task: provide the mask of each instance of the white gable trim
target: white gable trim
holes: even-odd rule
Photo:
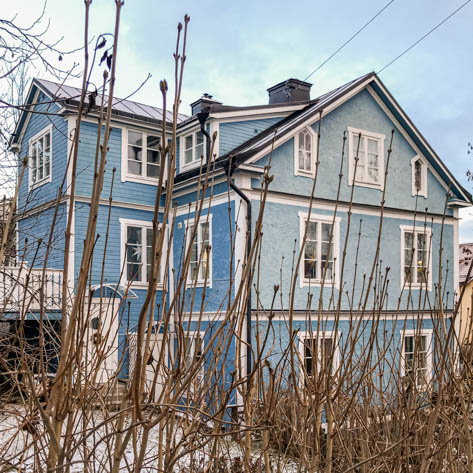
[[[448,191],[449,187],[433,167],[429,164],[427,159],[421,151],[413,141],[404,128],[398,121],[391,112],[386,106],[380,99],[376,92],[368,85],[367,90],[393,123],[403,136],[411,147],[412,147],[419,157],[423,158],[424,162],[427,166],[430,171],[436,178],[445,190]]]
[[[455,178],[442,162],[439,157],[430,145],[424,138],[416,129],[413,123],[400,107],[398,105],[390,93],[378,78],[376,76],[372,78],[376,83],[383,91],[401,116],[404,118],[411,129],[417,137],[423,144],[428,150],[436,162],[449,177],[452,182],[459,191],[466,201],[469,202],[468,198],[463,192],[461,188],[458,184]],[[372,91],[374,95],[378,95],[373,91]],[[404,128],[399,125],[400,129]],[[438,178],[442,181],[444,179]]]

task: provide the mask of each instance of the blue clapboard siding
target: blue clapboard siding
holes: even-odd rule
[[[38,267],[42,267],[45,260],[46,253],[49,252],[46,268],[62,269],[64,260],[64,247],[67,216],[67,205],[61,204],[56,211],[54,206],[25,218],[18,221],[18,262],[27,262],[29,266]],[[53,227],[53,220],[56,213],[56,219]]]
[[[29,177],[30,169],[26,170],[20,189],[18,201],[18,212],[20,213],[50,201],[56,198],[58,190],[65,175],[67,162],[67,122],[63,116],[53,115],[59,111],[58,105],[49,103],[50,98],[39,92],[38,100],[39,104],[34,106],[34,111],[39,113],[32,113],[21,143],[21,150],[19,154],[20,162],[24,157],[29,155],[29,146],[31,138],[52,125],[52,136],[51,181],[43,184],[31,190],[29,187]]]
[[[221,123],[219,126],[219,154],[223,155],[227,153],[251,138],[255,136],[281,120],[281,118],[265,118],[267,119],[247,120],[243,121],[227,122]]]

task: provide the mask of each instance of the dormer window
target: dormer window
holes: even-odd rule
[[[349,151],[349,185],[355,185],[380,189],[383,189],[384,169],[384,144],[385,136],[377,133],[348,127]]]
[[[160,137],[152,134],[132,130],[128,130],[127,135],[127,176],[137,178],[152,179],[155,183],[159,176],[160,160],[160,154],[159,150],[160,142]]]
[[[203,133],[199,130],[189,134],[185,136],[181,139],[181,148],[184,152],[180,154],[183,156],[182,166],[186,166],[195,163],[199,162],[204,154],[204,137]]]
[[[52,127],[50,126],[33,137],[30,141],[29,149],[30,181],[30,186],[38,186],[50,181],[51,179],[51,160],[52,138]]]
[[[412,195],[414,196],[418,195],[427,198],[427,168],[426,164],[423,159],[419,156],[415,156],[411,161],[412,185]]]
[[[313,176],[315,172],[316,137],[316,135],[313,129],[308,127],[300,131],[295,137],[295,154],[294,158],[295,164],[295,174],[298,175]]]

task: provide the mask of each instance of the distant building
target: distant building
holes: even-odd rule
[[[460,329],[459,338],[461,343],[471,343],[473,340],[472,312],[473,304],[472,295],[473,297],[473,271],[468,275],[473,258],[473,243],[459,244],[459,280],[461,288],[466,286],[463,298],[462,299],[459,312],[460,322]]]

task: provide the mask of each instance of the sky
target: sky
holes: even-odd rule
[[[173,53],[175,48],[177,25],[187,12],[190,17],[187,54],[185,65],[181,112],[190,113],[189,104],[207,92],[226,105],[253,105],[267,103],[267,88],[290,77],[303,80],[338,48],[387,4],[389,0],[364,0],[357,2],[346,0],[305,0],[281,1],[241,0],[237,2],[202,0],[184,1],[126,0],[121,12],[120,34],[118,43],[116,96],[125,97],[138,88],[150,73],[152,78],[133,96],[134,100],[158,106],[162,104],[158,81],[166,77],[172,90],[174,71]],[[473,192],[473,183],[467,182],[466,171],[473,168],[473,155],[467,155],[467,144],[473,140],[473,0],[415,47],[380,74],[382,80],[408,115],[456,177],[468,191]],[[379,16],[310,79],[314,97],[370,71],[377,72],[467,0],[394,0]],[[83,40],[84,16],[84,0],[48,0],[43,22],[49,21],[48,38],[55,39],[63,38],[60,46],[65,50],[81,47]],[[113,0],[94,0],[91,7],[90,31],[92,36],[113,31],[115,9]],[[43,2],[36,0],[2,1],[1,16],[6,18],[17,14],[16,23],[26,25],[41,13]],[[473,241],[473,210],[463,210],[460,231],[460,242]],[[64,66],[83,60],[81,54],[64,56]],[[41,78],[53,78],[39,68],[33,73]],[[92,78],[100,84],[101,70]],[[80,85],[80,79],[70,79],[69,84]]]

